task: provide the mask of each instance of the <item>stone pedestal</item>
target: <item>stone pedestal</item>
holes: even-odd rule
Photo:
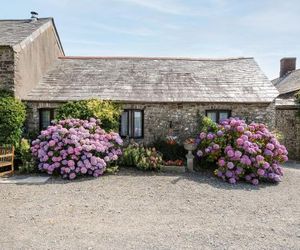
[[[196,149],[197,145],[193,143],[184,143],[184,147],[188,152],[187,156],[186,154],[187,164],[187,171],[192,172],[194,171],[193,167],[194,163],[194,154],[193,156],[192,151],[194,151]]]
[[[189,149],[188,154],[186,154],[187,164],[187,170],[188,172],[192,172],[194,171],[193,167],[194,163],[194,155],[192,154],[192,150],[191,152]]]

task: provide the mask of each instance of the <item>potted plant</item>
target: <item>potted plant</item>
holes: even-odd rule
[[[197,146],[195,142],[195,140],[196,139],[190,138],[186,140],[185,140],[184,144],[184,148],[188,151],[192,151],[196,149]]]

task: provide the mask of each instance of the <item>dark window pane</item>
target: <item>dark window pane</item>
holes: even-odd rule
[[[128,134],[128,112],[126,111],[122,113],[121,118],[121,136],[127,136]]]
[[[143,112],[140,110],[126,110],[122,113],[121,118],[120,131],[120,135],[124,137],[127,136],[131,138],[138,138],[143,136]]]
[[[130,137],[134,136],[132,134],[133,130],[132,117],[133,117],[131,109],[130,111],[128,111],[129,124],[129,128],[128,135]]]
[[[51,123],[51,111],[49,110],[43,110],[41,114],[41,127],[42,129],[46,129]]]
[[[229,112],[227,111],[220,111],[219,116],[219,121],[222,121],[228,118],[229,118]]]
[[[142,135],[142,112],[140,111],[134,111],[134,137],[141,137]]]
[[[215,111],[207,111],[207,117],[210,118],[213,122],[217,122],[217,112]]]

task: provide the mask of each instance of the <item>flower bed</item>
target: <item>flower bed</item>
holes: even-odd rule
[[[135,167],[138,169],[148,171],[148,170],[153,171],[158,171],[161,167],[163,163],[162,157],[160,153],[153,147],[154,148],[149,148],[135,144],[131,144],[127,146],[129,147],[124,148],[124,153],[122,157],[120,159],[120,164],[124,166],[128,166]]]
[[[286,148],[278,142],[275,137],[264,124],[253,123],[248,126],[244,121],[237,118],[230,118],[220,123],[217,129],[210,132],[201,132],[196,140],[198,147],[196,154],[198,158],[205,158],[206,161],[216,163],[217,167],[215,174],[219,177],[228,182],[233,184],[242,179],[255,185],[259,184],[259,180],[266,180],[276,182],[280,182],[283,175],[283,171],[280,164],[288,160]]]
[[[171,160],[163,161],[163,164],[166,166],[182,166],[184,165],[184,161],[179,159],[177,160]]]
[[[88,122],[87,120],[71,119],[63,120],[41,132],[37,139],[32,143],[31,152],[38,162],[38,168],[42,171],[51,174],[58,173],[64,178],[73,179],[80,175],[91,175],[95,177],[102,175],[105,170],[110,164],[115,164],[122,152],[120,147],[122,144],[122,140],[118,134],[113,132],[107,133],[100,127],[100,121],[92,118]]]

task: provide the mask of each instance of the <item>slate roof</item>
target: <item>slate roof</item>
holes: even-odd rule
[[[275,106],[278,107],[285,107],[289,106],[294,107],[299,106],[296,102],[295,98],[290,98],[288,99],[282,98],[278,97],[280,98],[276,98],[275,102]]]
[[[10,46],[14,48],[18,45],[23,46],[28,42],[30,42],[42,32],[46,29],[52,24],[54,27],[59,45],[63,53],[63,49],[55,26],[53,18],[49,17],[50,18],[39,18],[36,20],[29,19],[7,20],[0,20],[0,46]],[[21,48],[16,48],[19,49]]]
[[[275,104],[277,108],[284,107],[300,107],[298,103],[297,104],[295,96],[296,92],[296,91],[292,92],[291,92],[279,95],[275,100]]]
[[[127,102],[230,102],[251,103],[260,102],[264,103],[271,102],[277,97],[278,92],[261,70],[253,58],[204,59],[182,58],[156,58],[122,57],[61,57],[56,64],[43,78],[38,85],[23,99],[34,101],[62,101],[88,99],[92,97]]]
[[[272,80],[272,82],[276,87],[281,95],[282,94],[283,94],[300,90],[300,69],[298,69],[291,72],[287,75],[281,78],[279,78]]]

